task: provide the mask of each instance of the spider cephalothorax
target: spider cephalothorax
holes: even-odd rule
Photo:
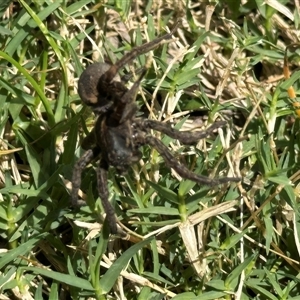
[[[92,107],[98,117],[94,128],[83,141],[81,146],[86,151],[75,165],[72,181],[73,185],[72,194],[72,201],[73,205],[84,204],[78,198],[78,192],[80,187],[82,170],[93,160],[100,160],[97,169],[97,182],[99,194],[106,214],[111,233],[117,233],[117,228],[114,210],[109,201],[109,197],[107,181],[108,167],[113,166],[120,175],[126,172],[131,165],[139,161],[141,157],[139,148],[144,145],[149,145],[157,150],[164,159],[168,166],[173,169],[184,178],[192,180],[200,184],[211,185],[216,185],[227,182],[236,182],[241,179],[228,177],[214,179],[210,179],[192,172],[178,161],[161,141],[150,134],[151,129],[161,132],[185,144],[195,144],[201,139],[211,134],[213,130],[225,125],[224,121],[216,122],[204,132],[182,132],[174,129],[168,124],[153,120],[135,117],[137,107],[135,101],[136,92],[142,79],[146,72],[146,68],[142,69],[140,76],[130,89],[127,89],[118,74],[119,70],[136,57],[157,47],[161,42],[170,40],[177,28],[177,24],[171,32],[133,49],[113,65],[102,63],[95,63],[89,66],[81,75],[79,81],[79,94],[83,102]]]

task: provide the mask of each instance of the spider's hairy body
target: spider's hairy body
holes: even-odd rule
[[[170,33],[138,47],[134,48],[113,65],[102,63],[95,63],[88,67],[81,75],[79,81],[79,94],[83,102],[91,107],[98,117],[94,128],[84,139],[81,146],[86,152],[75,164],[72,181],[73,185],[72,194],[72,205],[85,204],[77,198],[81,182],[81,172],[92,160],[99,160],[99,165],[97,169],[97,182],[99,194],[106,214],[111,233],[118,233],[114,211],[109,201],[107,178],[109,166],[114,167],[119,174],[124,174],[130,166],[138,162],[142,156],[139,148],[145,145],[149,145],[158,151],[169,167],[174,169],[178,174],[184,178],[192,180],[198,183],[212,186],[232,181],[237,182],[240,178],[227,177],[212,179],[194,173],[180,163],[160,140],[151,135],[151,130],[159,131],[174,139],[178,139],[182,144],[194,144],[211,134],[215,129],[225,125],[224,121],[216,122],[205,131],[199,132],[181,132],[173,128],[167,123],[135,117],[137,110],[135,99],[140,83],[146,72],[145,67],[130,89],[126,87],[117,72],[137,56],[147,52],[158,46],[163,40],[170,40],[177,27],[176,25]]]

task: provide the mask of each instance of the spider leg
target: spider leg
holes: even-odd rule
[[[135,81],[133,85],[122,97],[117,103],[121,102],[125,104],[129,103],[130,102],[134,99],[141,82],[147,71],[146,67],[145,69],[144,67],[137,81]]]
[[[130,90],[127,91],[119,101],[124,105],[116,104],[117,109],[115,112],[119,118],[119,122],[122,123],[133,118],[136,113],[137,109],[137,107],[134,100],[141,82],[147,71],[148,70],[144,68],[138,79],[133,85]]]
[[[137,123],[141,125],[145,130],[149,129],[149,128],[154,130],[159,131],[171,137],[171,138],[179,140],[182,143],[187,145],[197,143],[199,140],[209,136],[214,130],[225,125],[227,123],[224,121],[220,121],[216,122],[213,124],[207,129],[205,131],[195,132],[179,131],[173,128],[169,125],[165,123],[162,123],[158,121],[146,119],[147,120],[138,120]]]
[[[81,206],[87,204],[82,200],[78,200],[78,192],[80,188],[81,182],[81,174],[82,172],[85,168],[92,160],[96,158],[96,151],[93,150],[95,149],[88,149],[83,155],[76,163],[74,167],[72,178],[72,190],[71,195],[72,205],[75,206]]]
[[[131,80],[132,79],[134,75],[138,75],[142,72],[144,71],[144,67],[142,67],[140,68],[134,71],[136,72],[132,73],[134,72],[131,72],[122,76],[121,78],[121,82],[125,84],[129,82],[129,80]]]
[[[116,220],[115,216],[115,212],[113,207],[109,201],[108,180],[108,167],[107,163],[103,160],[101,160],[100,163],[99,168],[97,168],[97,182],[99,194],[103,207],[105,211],[110,230],[112,234],[116,234],[118,233]]]
[[[200,184],[204,184],[210,186],[214,186],[222,183],[233,182],[237,182],[241,180],[240,178],[226,177],[214,179],[211,179],[207,177],[193,173],[186,167],[182,164],[178,163],[178,161],[172,154],[166,146],[159,140],[152,136],[145,136],[145,143],[148,144],[156,149],[164,159],[167,164],[172,168],[182,177],[196,182]]]
[[[82,149],[87,150],[88,150],[95,146],[96,142],[95,133],[95,128],[93,128],[91,132],[84,138],[81,144]]]
[[[110,83],[114,78],[120,69],[122,68],[136,57],[142,54],[146,53],[155,48],[164,41],[166,40],[170,40],[171,39],[173,34],[177,29],[179,25],[180,22],[177,22],[172,30],[168,33],[151,41],[140,46],[134,48],[113,65],[112,65],[108,71],[104,74],[103,75],[101,80],[103,80],[108,83]]]

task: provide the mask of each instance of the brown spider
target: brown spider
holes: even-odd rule
[[[216,122],[204,132],[181,132],[174,129],[169,125],[158,121],[135,117],[137,110],[135,102],[136,93],[142,79],[146,72],[144,67],[138,79],[131,88],[127,89],[118,74],[119,70],[138,56],[153,49],[163,42],[171,39],[178,26],[178,23],[171,32],[133,49],[113,65],[105,63],[95,63],[89,66],[80,76],[78,87],[79,94],[83,102],[92,107],[98,117],[94,128],[83,141],[81,146],[86,151],[75,165],[72,180],[72,205],[83,205],[84,201],[78,199],[78,193],[81,182],[81,173],[88,164],[94,160],[99,160],[99,167],[97,167],[97,182],[99,194],[106,214],[111,233],[117,234],[117,227],[114,209],[108,200],[109,196],[107,175],[109,166],[113,166],[119,174],[124,174],[132,164],[137,163],[142,157],[139,148],[144,145],[149,145],[157,150],[170,168],[173,168],[181,177],[203,184],[211,186],[229,182],[239,182],[240,178],[225,177],[216,179],[211,179],[194,173],[177,161],[169,150],[161,141],[150,134],[151,129],[161,132],[185,144],[193,144],[211,134],[213,130],[225,125],[224,121]]]

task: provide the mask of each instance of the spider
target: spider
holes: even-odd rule
[[[168,124],[153,120],[136,117],[137,107],[135,103],[136,94],[142,79],[147,71],[143,68],[139,77],[130,89],[126,88],[118,73],[120,69],[140,55],[146,53],[171,39],[178,26],[178,23],[170,32],[149,42],[134,48],[114,64],[102,63],[91,64],[80,76],[78,86],[78,92],[81,99],[84,103],[90,106],[98,117],[94,128],[84,139],[81,146],[86,151],[74,166],[71,197],[73,206],[84,205],[85,201],[77,199],[81,181],[81,174],[84,168],[95,159],[100,162],[96,169],[98,190],[106,216],[111,233],[115,235],[118,231],[114,209],[109,201],[108,180],[108,170],[110,166],[115,168],[118,174],[124,174],[132,164],[136,163],[143,157],[139,150],[140,146],[149,145],[156,149],[163,158],[168,166],[176,171],[181,177],[203,184],[211,186],[229,182],[237,182],[241,179],[228,177],[211,179],[194,173],[176,159],[167,147],[158,139],[151,135],[150,130],[159,131],[187,145],[195,143],[211,134],[215,129],[225,125],[225,121],[216,122],[205,131],[201,132],[182,132],[174,129]]]

